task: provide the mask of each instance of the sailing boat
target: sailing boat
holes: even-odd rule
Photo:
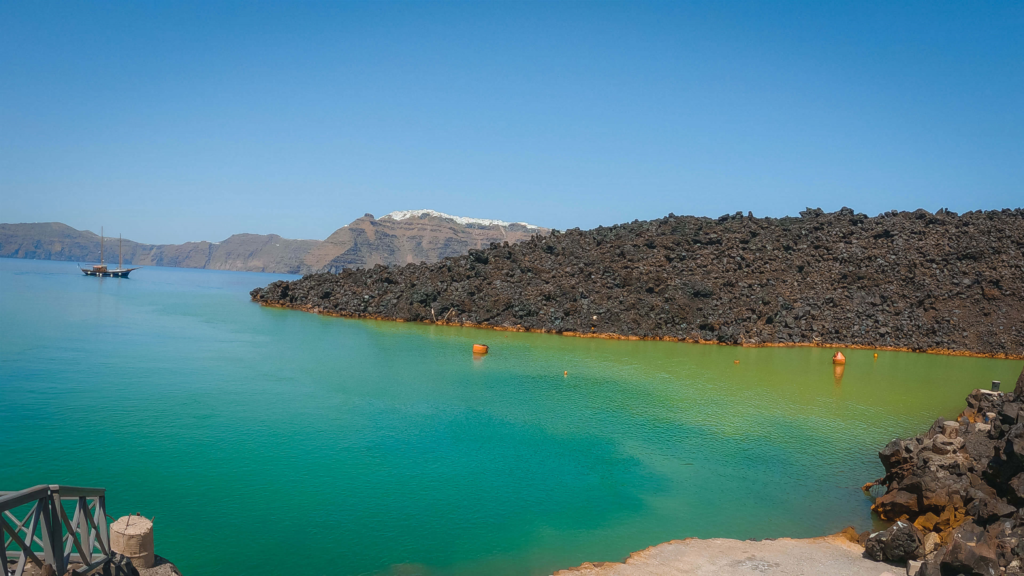
[[[91,268],[79,268],[86,276],[110,277],[127,278],[130,272],[139,268],[122,268],[121,238],[119,234],[119,260],[117,269],[109,270],[106,264],[103,263],[104,243],[103,228],[101,226],[100,264],[92,266]]]

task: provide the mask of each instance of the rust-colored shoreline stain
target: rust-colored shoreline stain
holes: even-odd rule
[[[969,351],[934,348],[919,350],[904,347],[820,342],[780,343],[773,342],[733,344],[695,338],[680,338],[669,336],[653,337],[607,333],[588,333],[539,329],[528,329],[521,326],[495,326],[487,324],[466,323],[442,321],[423,320],[419,323],[443,326],[494,330],[501,331],[553,334],[571,337],[617,340],[634,340],[676,342],[756,348],[771,347],[789,348],[793,347],[842,348],[851,349],[908,352],[952,356],[1018,360],[1024,359],[1024,354],[990,353],[981,353]],[[321,308],[303,305],[287,305],[274,302],[252,300],[262,306],[276,308],[281,308],[328,316],[347,318],[399,322],[409,322],[409,320],[389,317],[373,314],[331,311]]]

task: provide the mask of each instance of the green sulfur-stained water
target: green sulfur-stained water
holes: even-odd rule
[[[756,349],[672,343],[602,340],[324,317],[252,304],[247,291],[284,276],[144,267],[127,280],[86,278],[70,263],[0,259],[0,490],[52,483],[106,487],[112,517],[138,511],[155,518],[156,550],[176,563],[186,575],[232,574],[545,574],[586,561],[616,561],[646,546],[681,537],[808,537],[872,524],[869,503],[859,486],[882,475],[876,451],[894,437],[922,433],[937,416],[955,417],[968,393],[997,379],[1012,387],[1023,362],[903,353],[849,350],[842,380],[836,378],[827,348]],[[471,344],[489,343],[491,354],[474,360]]]

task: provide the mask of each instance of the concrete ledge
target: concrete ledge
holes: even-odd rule
[[[555,572],[553,576],[641,576],[664,575],[750,576],[754,574],[768,574],[774,576],[803,576],[818,575],[841,576],[893,576],[905,574],[906,568],[876,562],[864,556],[864,548],[838,535],[807,539],[783,539],[759,541],[743,541],[727,539],[692,539],[670,541],[632,554],[624,563],[585,563],[578,567]]]

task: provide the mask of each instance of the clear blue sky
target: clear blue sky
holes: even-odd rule
[[[0,222],[57,221],[150,242],[222,239],[235,232],[277,233],[287,237],[320,238],[362,214],[426,207],[460,215],[524,221],[564,229],[659,217],[668,213],[716,216],[741,210],[771,216],[794,215],[808,205],[833,210],[845,205],[872,215],[884,210],[947,207],[956,211],[1022,206],[1024,197],[1024,2],[1004,2],[469,2],[0,2]]]

